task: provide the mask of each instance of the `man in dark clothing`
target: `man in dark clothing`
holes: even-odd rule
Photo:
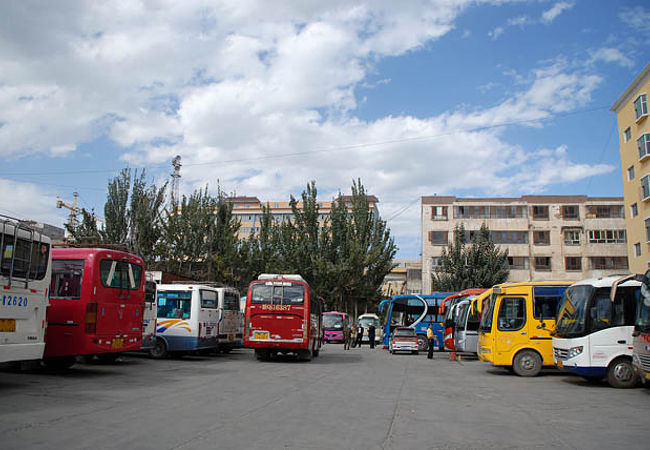
[[[358,323],[357,328],[357,343],[359,347],[361,347],[363,334],[364,334],[364,329],[362,325]]]
[[[374,348],[375,344],[375,328],[374,324],[371,323],[369,326],[368,331],[368,335],[370,348]]]

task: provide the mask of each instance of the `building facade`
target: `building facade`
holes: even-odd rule
[[[263,214],[262,207],[268,207],[274,219],[281,221],[293,217],[290,202],[280,202],[276,201],[262,202],[256,197],[245,197],[232,197],[227,200],[232,203],[233,207],[232,213],[234,217],[240,220],[241,225],[238,237],[241,239],[246,238],[253,233],[259,232],[260,228],[260,220]],[[330,214],[333,201],[318,202],[319,210],[319,219],[322,223]],[[379,200],[373,195],[367,196],[370,209],[379,219],[379,213],[378,206]],[[342,196],[348,207],[351,206],[352,196]],[[298,202],[298,207],[302,208],[302,202]]]
[[[619,136],[619,149],[621,161],[626,218],[625,222],[628,239],[627,246],[631,272],[644,273],[650,266],[650,119],[648,119],[648,94],[650,90],[650,64],[648,64],[627,89],[623,93],[611,108],[617,117]]]
[[[519,198],[459,198],[451,196],[426,196],[421,198],[422,262],[422,286],[424,295],[436,290],[432,274],[440,263],[440,257],[453,237],[454,228],[461,223],[465,226],[467,241],[485,222],[491,232],[493,241],[499,248],[508,250],[509,281],[576,280],[628,272],[628,265],[623,197],[555,196],[523,196]]]

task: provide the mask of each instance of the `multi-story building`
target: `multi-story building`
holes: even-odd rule
[[[233,205],[233,216],[240,220],[241,226],[239,233],[239,238],[246,238],[252,233],[258,232],[260,228],[260,219],[262,215],[262,207],[264,206],[269,208],[273,218],[278,220],[291,219],[293,216],[290,203],[276,201],[262,202],[256,197],[232,197],[228,199]],[[321,223],[330,214],[333,201],[318,202],[320,219]],[[379,200],[373,195],[367,195],[370,209],[376,217],[380,218],[378,207]],[[351,206],[352,196],[342,196],[348,207]],[[298,202],[298,207],[302,208],[302,202]]]
[[[427,294],[435,289],[432,274],[440,263],[440,256],[452,238],[456,226],[462,223],[466,230],[466,238],[468,242],[484,222],[490,230],[492,238],[499,248],[508,249],[509,281],[577,280],[628,271],[623,199],[619,197],[555,196],[535,196],[531,195],[518,198],[459,198],[451,196],[426,196],[421,198],[422,244],[422,281],[423,293]]]
[[[611,108],[617,116],[619,135],[619,148],[621,160],[626,217],[625,222],[628,239],[627,245],[631,271],[637,273],[646,271],[650,266],[650,119],[648,119],[648,93],[650,93],[650,64],[648,64],[618,99]]]

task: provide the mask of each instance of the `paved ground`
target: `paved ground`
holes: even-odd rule
[[[438,354],[432,362],[423,355],[390,355],[386,350],[362,348],[344,351],[340,345],[326,345],[320,357],[311,362],[275,361],[264,363],[255,361],[249,349],[213,357],[192,357],[160,361],[129,355],[114,365],[78,365],[64,373],[0,371],[0,446],[3,450],[47,448],[70,449],[202,449],[432,449],[573,448],[588,449],[620,447],[649,448],[650,434],[647,423],[650,410],[650,389],[616,390],[604,384],[589,384],[576,377],[551,372],[534,379],[519,378],[478,361],[449,361],[446,355]]]

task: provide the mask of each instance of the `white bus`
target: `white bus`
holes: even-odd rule
[[[157,325],[155,343],[154,347],[150,352],[153,358],[165,358],[170,352],[178,354],[216,350],[218,343],[217,332],[219,291],[214,287],[198,284],[159,284],[157,288]]]
[[[637,306],[641,293],[641,282],[630,280],[620,284],[616,289],[615,298],[611,300],[611,288],[619,277],[611,276],[602,278],[585,280],[574,284],[567,289],[559,305],[556,325],[552,340],[555,364],[558,368],[578,374],[588,379],[600,379],[605,377],[611,386],[619,388],[627,388],[635,386],[639,380],[632,365],[633,345],[633,333]]]
[[[216,287],[219,295],[218,300],[218,350],[226,353],[230,352],[233,348],[239,348],[243,346],[243,313],[241,309],[240,294],[237,289],[229,287]]]
[[[0,242],[0,282],[3,288],[0,300],[0,362],[36,360],[43,358],[46,320],[46,311],[49,304],[48,295],[51,278],[51,241],[49,237],[11,217],[0,216],[1,231]]]
[[[371,313],[365,313],[358,316],[357,323],[363,327],[365,331],[362,337],[362,343],[365,343],[369,342],[368,333],[368,329],[371,324],[375,326],[375,343],[378,344],[382,341],[383,337],[382,329],[380,325],[379,317],[375,314]]]

